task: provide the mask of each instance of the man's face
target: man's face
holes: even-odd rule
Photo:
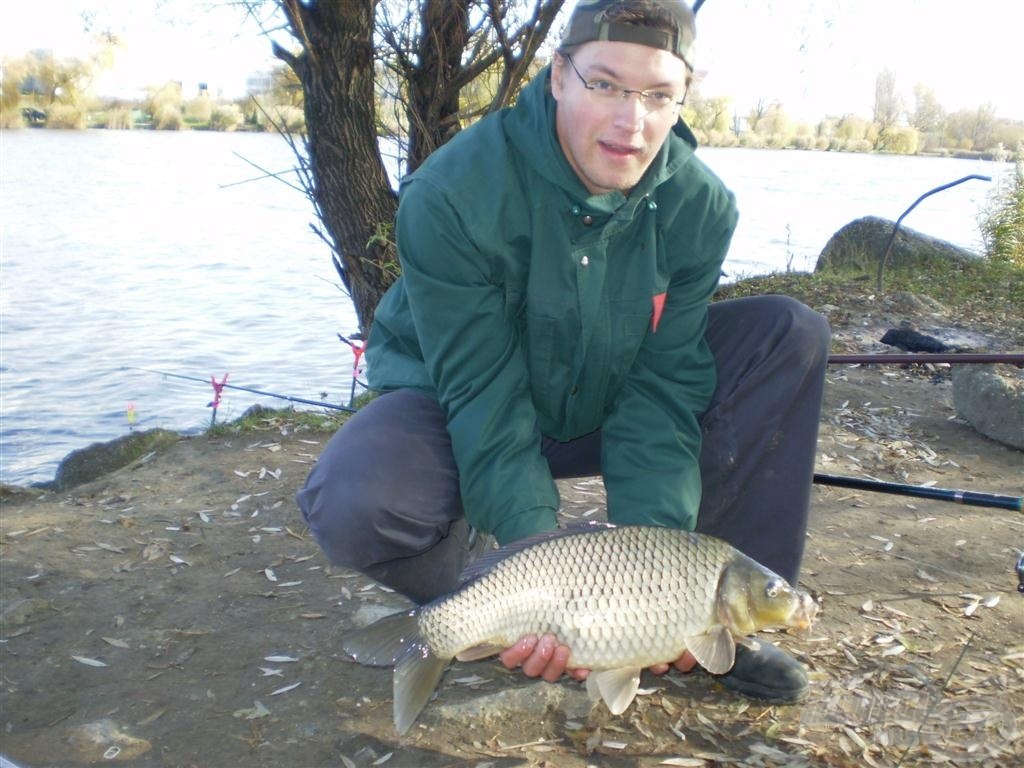
[[[638,183],[678,118],[678,108],[674,104],[651,112],[634,93],[625,98],[602,99],[586,89],[567,58],[556,55],[551,76],[552,93],[557,102],[556,129],[560,144],[568,161],[589,192],[596,195],[615,190],[627,192]],[[594,41],[580,46],[572,56],[572,61],[586,82],[605,81],[621,88],[672,93],[678,102],[685,94],[687,67],[683,61],[667,51],[627,42]]]

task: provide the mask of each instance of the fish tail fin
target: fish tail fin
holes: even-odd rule
[[[414,646],[422,642],[418,633],[418,610],[414,609],[386,616],[370,625],[347,634],[342,642],[342,649],[356,662],[369,666],[392,667]]]
[[[407,732],[426,704],[441,678],[450,660],[437,658],[418,632],[418,608],[387,616],[368,626],[348,634],[342,642],[343,650],[356,661],[368,666],[394,666],[393,697],[394,725],[400,734]]]
[[[450,660],[438,658],[418,636],[412,647],[399,659],[394,671],[393,692],[393,714],[395,727],[399,734],[406,733],[427,703],[438,684]]]

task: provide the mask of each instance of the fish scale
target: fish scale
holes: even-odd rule
[[[498,563],[492,571],[463,588],[456,596],[423,609],[419,622],[421,634],[437,655],[450,658],[468,649],[486,645],[508,647],[524,635],[551,633],[571,649],[570,665],[594,669],[658,663],[685,650],[684,636],[701,633],[714,619],[714,604],[720,570],[735,550],[718,540],[663,528],[625,527],[602,530],[586,536],[557,538],[523,550]]]

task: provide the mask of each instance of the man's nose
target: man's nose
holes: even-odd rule
[[[615,106],[615,127],[626,128],[634,132],[642,131],[645,118],[649,112],[644,103],[642,95],[636,92],[626,92]]]

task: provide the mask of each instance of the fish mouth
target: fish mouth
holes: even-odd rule
[[[790,618],[789,625],[791,629],[804,633],[810,630],[820,608],[819,605],[809,593],[800,591],[796,605]]]

